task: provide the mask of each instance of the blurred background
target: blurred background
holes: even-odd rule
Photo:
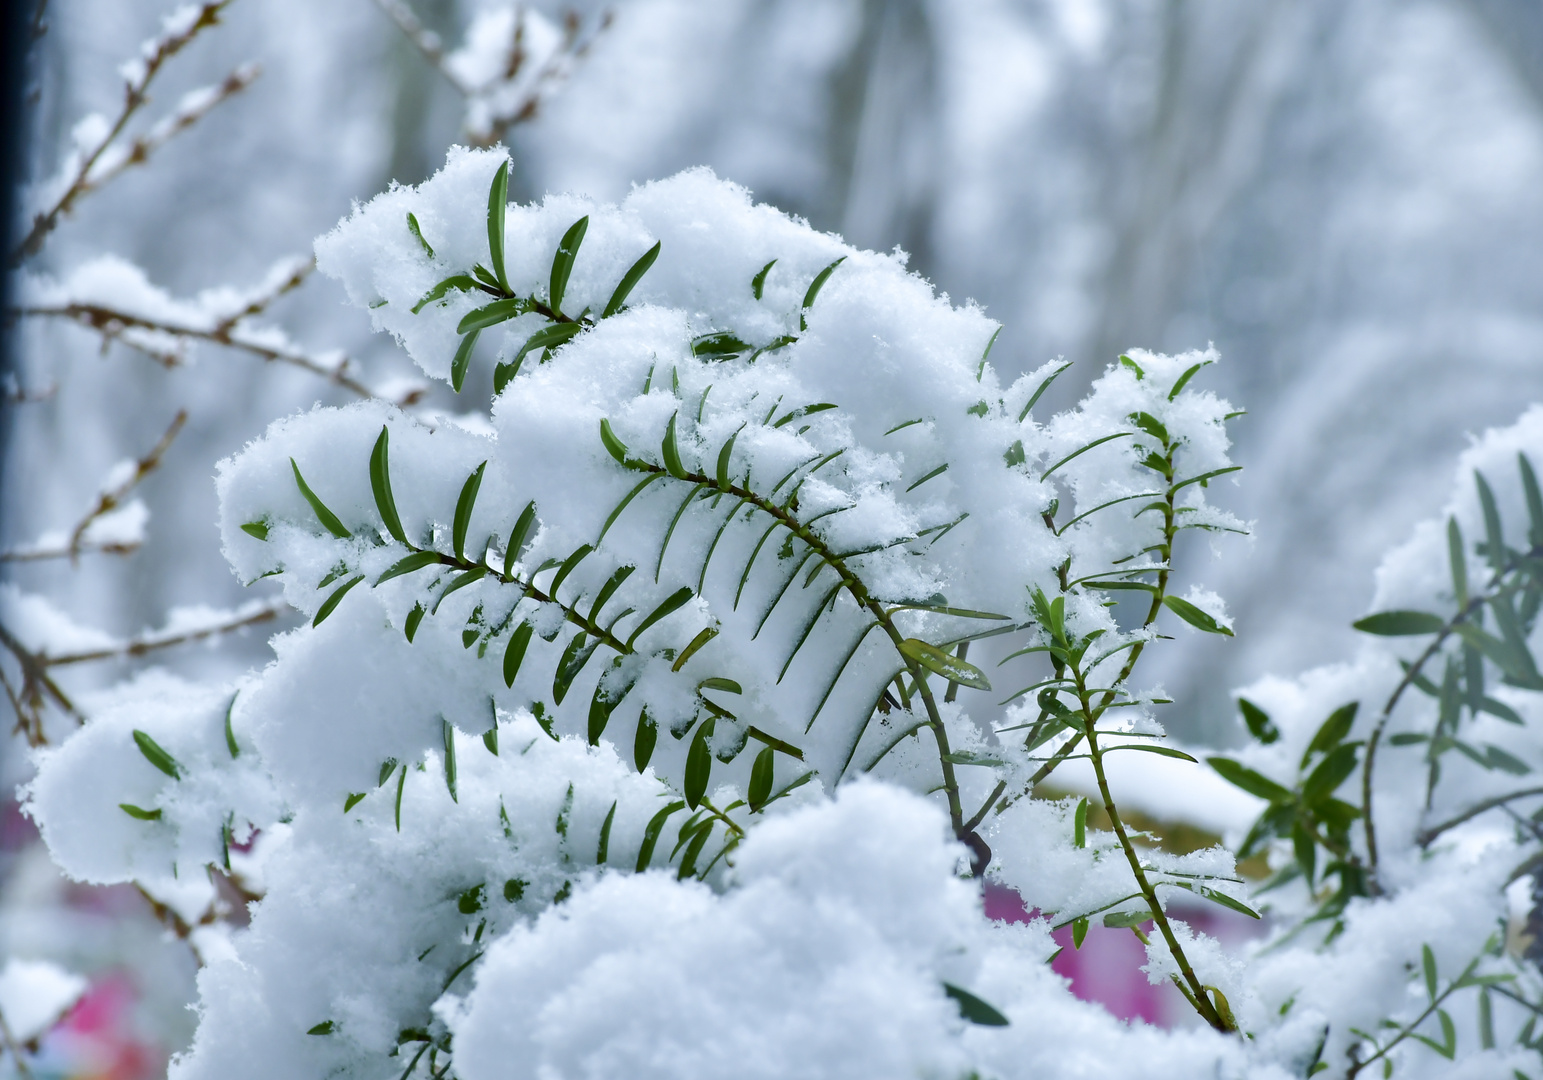
[[[23,167],[12,248],[81,176],[85,187],[19,263],[7,324],[15,363],[4,384],[5,459],[0,496],[0,663],[25,730],[0,750],[0,957],[47,958],[92,978],[86,999],[39,1046],[53,1076],[152,1077],[191,1033],[194,956],[134,893],[72,886],[56,877],[10,792],[29,775],[27,742],[58,741],[91,707],[92,694],[155,663],[203,680],[265,662],[267,634],[286,625],[229,574],[215,535],[214,465],[280,416],[355,394],[310,369],[336,369],[383,397],[415,393],[410,365],[319,277],[274,296],[353,201],[428,177],[454,142],[504,142],[513,152],[512,198],[573,190],[615,200],[639,183],[700,164],[859,246],[908,251],[911,267],[958,303],[973,300],[1005,326],[991,359],[1008,379],[1060,355],[1074,363],[1045,404],[1066,408],[1123,348],[1221,350],[1206,384],[1249,412],[1233,424],[1241,481],[1214,496],[1254,524],[1254,538],[1179,552],[1230,605],[1236,639],[1192,635],[1155,657],[1150,671],[1176,701],[1165,721],[1184,740],[1223,743],[1236,738],[1231,691],[1266,672],[1288,673],[1349,655],[1381,553],[1439,507],[1456,454],[1472,433],[1511,422],[1543,389],[1543,7],[1529,0],[621,0],[516,6],[501,0],[233,0],[156,71],[147,98],[95,165],[88,157],[120,115],[142,41],[174,34],[169,0],[17,0],[28,12]],[[162,455],[151,454],[181,409],[188,417]],[[423,408],[458,408],[430,388]],[[114,503],[78,532],[106,491]]]

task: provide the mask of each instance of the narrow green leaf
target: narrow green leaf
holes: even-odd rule
[[[597,683],[590,705],[588,715],[588,741],[591,746],[597,746],[610,718],[614,703],[609,701],[602,685]]]
[[[521,559],[532,538],[536,520],[536,503],[532,500],[527,505],[519,517],[512,531],[506,548],[503,572],[504,577],[512,576],[514,566]]]
[[[1041,473],[1039,479],[1044,480],[1062,466],[1084,453],[1104,443],[1117,439],[1131,436],[1132,432],[1124,431],[1102,437],[1086,444],[1056,462]]]
[[[1201,887],[1194,890],[1202,897],[1229,909],[1257,920],[1261,918],[1259,913],[1226,893],[1213,889]]]
[[[689,587],[683,586],[663,601],[636,626],[626,643],[629,651],[644,631],[683,606],[693,597],[694,593]]]
[[[684,666],[698,651],[719,634],[719,629],[715,626],[709,626],[700,631],[677,657],[670,668],[672,672],[679,672]]]
[[[470,335],[528,313],[532,309],[529,301],[523,298],[514,297],[496,300],[469,312],[460,319],[457,325],[457,334]]]
[[[416,604],[405,620],[404,631],[407,641],[411,644],[416,632],[426,612],[425,606],[421,602]]]
[[[1428,998],[1433,1004],[1436,999],[1438,982],[1437,964],[1433,953],[1428,944],[1422,944],[1422,970]]]
[[[975,689],[989,691],[992,687],[983,672],[972,664],[917,638],[906,638],[898,647],[903,655],[951,682]]]
[[[1218,623],[1211,615],[1189,602],[1178,597],[1170,595],[1163,599],[1165,605],[1187,623],[1205,632],[1233,637],[1231,629]]]
[[[343,809],[345,815],[356,805],[366,797],[367,793],[351,793],[346,796]]]
[[[1505,565],[1507,558],[1500,517],[1493,493],[1484,476],[1476,470],[1474,475],[1486,528],[1486,556],[1491,566],[1498,571]]]
[[[763,296],[765,282],[769,272],[778,260],[774,258],[764,266],[752,279],[752,292],[755,299],[759,301]]]
[[[758,813],[767,802],[773,788],[775,764],[773,747],[768,746],[759,752],[753,764],[747,794],[747,801],[752,812]]]
[[[330,1035],[336,1030],[336,1026],[333,1020],[327,1020],[314,1026],[307,1031],[307,1035]]]
[[[451,582],[448,587],[443,590],[435,601],[433,611],[437,613],[438,607],[452,594],[484,577],[488,572],[488,568],[484,566],[478,566],[456,576]]]
[[[1257,705],[1245,698],[1239,697],[1238,706],[1250,734],[1262,744],[1269,745],[1277,741],[1281,734],[1266,712]]]
[[[1123,354],[1118,357],[1121,365],[1126,367],[1133,371],[1138,381],[1144,380],[1145,371],[1129,356]]]
[[[547,594],[555,599],[559,588],[571,573],[594,549],[591,545],[583,544],[572,552],[559,567],[547,589]]]
[[[1302,798],[1305,803],[1312,805],[1331,795],[1355,771],[1359,743],[1342,743],[1329,753],[1311,772],[1302,787]]]
[[[1069,369],[1073,365],[1068,362],[1060,366],[1043,380],[1023,407],[1018,417],[1018,423],[1022,423],[1026,420],[1035,404],[1059,375]]]
[[[390,535],[400,543],[408,543],[400,521],[391,488],[388,456],[389,430],[384,424],[381,433],[376,442],[370,458],[370,473],[372,488],[377,508]]]
[[[922,476],[907,487],[905,492],[909,492],[947,471],[949,467],[948,463],[946,462]]]
[[[723,360],[732,358],[751,349],[750,345],[731,332],[721,331],[702,335],[691,340],[692,355],[712,360]]]
[[[1510,643],[1496,638],[1471,623],[1459,623],[1454,628],[1466,643],[1475,647],[1500,668],[1510,680],[1519,685],[1532,689],[1543,688],[1543,681],[1539,677],[1529,653],[1525,648],[1518,650]],[[1498,610],[1504,603],[1498,603],[1494,606]]]
[[[475,328],[464,334],[452,361],[450,379],[453,391],[459,393],[462,389],[472,356],[481,332],[481,328]]]
[[[1351,702],[1334,710],[1320,726],[1305,750],[1300,767],[1305,768],[1313,755],[1319,753],[1327,753],[1340,744],[1350,734],[1358,709],[1358,702]]]
[[[1288,789],[1254,770],[1230,758],[1214,756],[1208,758],[1207,762],[1223,779],[1249,793],[1274,803],[1286,803],[1292,798],[1292,792]]]
[[[614,800],[603,822],[599,835],[596,858],[597,865],[605,865],[608,860],[608,853],[610,836],[618,804],[618,800]]]
[[[458,802],[457,785],[457,768],[454,737],[454,727],[441,715],[442,734],[444,753],[443,765],[445,782],[453,801]]]
[[[349,539],[352,535],[342,524],[338,518],[325,506],[306,483],[293,457],[290,458],[295,480],[302,495],[310,505],[322,525],[335,537],[341,539]]]
[[[1448,519],[1447,534],[1449,563],[1456,601],[1459,608],[1466,607],[1468,600],[1468,581],[1464,543],[1460,527],[1454,515]]]
[[[806,293],[801,306],[800,321],[800,332],[807,330],[807,313],[812,307],[818,295],[837,267],[845,260],[846,256],[842,256],[820,271],[812,281]]]
[[[1518,453],[1518,460],[1529,517],[1529,544],[1532,549],[1543,547],[1543,494],[1540,490],[1538,481],[1530,461],[1524,453]]]
[[[491,183],[488,200],[487,226],[490,258],[497,285],[506,293],[510,292],[505,265],[505,227],[509,165],[507,159],[500,164]]]
[[[163,814],[162,809],[146,810],[132,804],[120,803],[119,807],[132,818],[142,821],[157,821],[162,819]]]
[[[590,218],[586,215],[573,224],[565,233],[554,256],[551,269],[549,289],[549,304],[553,311],[560,314],[567,286],[576,255],[584,238]]]
[[[562,656],[554,677],[553,690],[554,705],[560,705],[574,681],[600,644],[600,639],[590,640],[582,630],[570,640]]]
[[[395,826],[397,833],[401,832],[401,811],[407,773],[407,766],[405,762],[401,767],[395,800]]]
[[[1500,769],[1513,775],[1525,775],[1531,772],[1531,768],[1527,764],[1508,752],[1497,746],[1489,744],[1486,749],[1486,757],[1491,767]]]
[[[233,760],[239,757],[240,750],[233,731],[232,720],[233,709],[240,692],[232,696],[225,712],[224,723],[224,731],[227,748],[230,756]]]
[[[1352,624],[1358,631],[1384,636],[1410,636],[1442,632],[1446,627],[1446,622],[1441,617],[1423,612],[1404,610],[1394,610],[1369,615]]]
[[[709,716],[700,723],[689,747],[684,776],[683,790],[688,806],[695,810],[706,792],[711,770],[711,754],[708,742],[714,732],[716,717]]]
[[[657,723],[652,717],[645,706],[641,712],[635,732],[633,754],[635,767],[640,774],[648,767],[657,740],[658,728]]]
[[[428,566],[441,564],[442,557],[438,552],[430,551],[418,551],[404,557],[385,571],[375,582],[376,586],[396,577],[411,573]]]
[[[453,549],[458,560],[465,560],[465,543],[473,510],[488,461],[483,461],[468,478],[464,484],[458,500],[454,516],[453,533]]]
[[[473,291],[478,289],[477,279],[465,274],[455,274],[439,282],[424,294],[411,310],[413,314],[419,313],[423,307],[443,299],[451,290],[462,291]]]
[[[1160,440],[1166,448],[1170,440],[1166,427],[1158,419],[1143,411],[1139,411],[1129,417],[1130,421],[1136,425],[1140,430]]]
[[[1174,401],[1183,390],[1187,384],[1209,361],[1203,361],[1192,366],[1185,371],[1175,383],[1168,396],[1168,401]]]
[[[638,259],[625,274],[602,311],[601,319],[609,318],[621,311],[629,295],[656,260],[661,250],[661,242],[657,243]]]
[[[705,493],[694,487],[688,487],[685,495],[671,519],[663,537],[656,561],[655,575],[654,579],[656,583],[660,580],[662,565],[668,546],[675,530],[690,504]]]
[[[433,249],[424,237],[417,219],[413,212],[407,212],[406,219],[409,230],[419,243],[428,257],[434,260],[435,254]]]
[[[664,473],[653,473],[640,482],[620,501],[607,518],[596,541],[597,546],[601,543],[611,527],[634,498],[653,483],[664,478]]]
[[[1074,813],[1074,845],[1080,849],[1086,847],[1086,824],[1090,803],[1087,797],[1082,797],[1079,802]]]
[[[992,334],[987,343],[983,352],[977,368],[977,382],[981,381],[991,351],[998,337],[1002,331],[1003,326],[999,325]]]
[[[590,622],[597,622],[600,614],[605,605],[618,589],[631,575],[637,567],[630,565],[624,565],[616,570],[599,591],[590,611],[589,618]]]
[[[1244,466],[1231,466],[1217,469],[1182,480],[1172,486],[1171,492],[1176,493],[1186,487],[1197,483],[1206,488],[1210,480],[1219,476],[1241,471]]]
[[[677,800],[669,803],[652,817],[645,828],[643,839],[635,869],[638,874],[648,869],[660,834],[668,818],[675,813],[685,808],[686,804]]]
[[[526,356],[533,352],[558,346],[578,335],[584,328],[583,324],[575,322],[550,325],[532,334],[509,362],[499,365],[495,371],[495,393],[500,393],[517,374]]]
[[[558,812],[554,825],[554,829],[558,836],[566,839],[570,822],[574,799],[574,786],[571,781],[568,785],[564,800]]]
[[[1080,950],[1089,928],[1090,923],[1088,918],[1084,917],[1073,920],[1072,925],[1072,932],[1074,949]]]
[[[246,523],[240,526],[241,530],[261,541],[266,541],[268,537],[269,527],[266,521],[260,520]]]
[[[1104,752],[1125,751],[1134,751],[1183,760],[1198,764],[1199,760],[1186,753],[1175,748],[1158,744],[1140,743],[1126,743],[1108,747]]]
[[[962,1018],[972,1023],[985,1026],[1009,1026],[1010,1022],[999,1010],[973,994],[945,981],[942,985],[947,996],[955,1000],[958,1004]]]
[[[739,432],[737,429],[728,439],[720,450],[717,460],[716,469],[716,481],[719,488],[726,490],[732,486],[730,474],[730,468],[733,449]]]
[[[678,414],[673,414],[668,422],[661,445],[662,459],[666,469],[672,476],[683,479],[687,476],[687,472],[682,463],[677,445],[676,430],[676,425]]]

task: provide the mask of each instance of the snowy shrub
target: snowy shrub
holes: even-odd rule
[[[229,687],[145,676],[59,748],[43,752],[27,803],[64,870],[90,882],[134,881],[178,912],[204,909],[212,866],[263,895],[248,930],[201,927],[200,1029],[172,1076],[544,1077],[1101,1076],[1507,1075],[1536,1069],[1533,1021],[1543,989],[1508,918],[1539,853],[1537,824],[1511,805],[1543,789],[1495,784],[1532,768],[1543,686],[1530,642],[1543,594],[1543,503],[1528,460],[1543,452],[1543,410],[1475,445],[1451,517],[1388,558],[1366,648],[1351,662],[1245,691],[1249,747],[1203,764],[1164,737],[1161,692],[1132,681],[1142,655],[1175,631],[1232,634],[1224,604],[1173,560],[1179,533],[1245,531],[1210,495],[1227,474],[1230,405],[1202,387],[1215,353],[1121,355],[1077,408],[1046,419],[1033,412],[1060,363],[1004,384],[988,359],[998,327],[975,307],[954,308],[894,256],[854,250],[699,170],[638,188],[619,206],[564,195],[510,208],[502,153],[457,150],[431,181],[379,195],[317,243],[318,264],[430,375],[471,396],[492,385],[492,411],[426,420],[376,400],[285,418],[218,470],[224,552],[243,583],[273,578],[310,624],[275,638],[273,663]],[[1273,876],[1250,890],[1226,849],[1167,855],[1121,819],[1115,760],[1148,761],[1174,784],[1210,768],[1257,800],[1258,820],[1235,822],[1237,855],[1265,854]],[[1080,947],[1091,921],[1132,931],[1146,948],[1148,978],[1177,986],[1198,1017],[1191,1029],[1131,1028],[1071,994],[1047,966],[1061,924]],[[1270,920],[1261,944],[1231,951],[1168,912],[1175,896]],[[1011,884],[1040,916],[1014,927],[985,920],[975,880]],[[1060,768],[1089,770],[1098,800],[1032,797]]]

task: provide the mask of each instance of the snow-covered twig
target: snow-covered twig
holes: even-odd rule
[[[148,453],[133,463],[129,475],[116,485],[101,493],[96,503],[71,532],[67,551],[72,561],[77,560],[87,530],[95,522],[118,507],[123,499],[148,475],[158,467],[163,456],[186,422],[187,416],[186,410],[179,410],[169,426],[155,445]]]
[[[221,635],[272,620],[290,608],[284,601],[257,601],[225,614],[227,617],[185,629],[150,632],[105,648],[57,656],[41,656],[44,666],[60,666],[113,659],[137,658],[148,653]]]
[[[125,78],[124,101],[116,118],[110,124],[98,116],[84,120],[85,144],[63,168],[53,187],[60,193],[35,214],[29,233],[11,254],[11,265],[17,265],[26,257],[37,253],[62,216],[81,198],[132,165],[142,162],[156,149],[219,104],[251,83],[259,71],[254,64],[243,65],[218,85],[189,92],[172,113],[127,146],[110,153],[132,116],[148,101],[148,88],[165,63],[207,28],[216,24],[220,14],[233,0],[208,0],[200,5],[181,8],[165,19],[161,35],[144,42],[140,56],[127,62],[122,69]]]

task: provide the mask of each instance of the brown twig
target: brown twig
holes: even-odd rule
[[[3,1042],[4,1048],[9,1051],[16,1064],[16,1071],[21,1080],[34,1080],[34,1075],[24,1059],[21,1046],[17,1043],[3,1014],[0,1012],[0,1038]]]
[[[116,174],[121,168],[110,169],[106,177],[93,177],[91,173],[108,149],[122,133],[131,117],[148,101],[148,88],[165,63],[178,53],[205,29],[216,24],[220,14],[233,0],[205,0],[192,22],[180,31],[165,33],[144,45],[137,77],[128,78],[125,83],[123,104],[105,136],[77,162],[70,184],[51,207],[35,216],[30,231],[11,255],[11,265],[18,265],[26,257],[37,253],[62,216],[68,213],[79,199],[98,187],[102,180]],[[167,138],[188,125],[184,124],[165,134]],[[127,157],[132,158],[134,151],[132,147]],[[134,162],[128,159],[123,167]]]
[[[1483,800],[1448,820],[1419,831],[1416,835],[1416,842],[1421,848],[1425,848],[1442,834],[1490,810],[1501,807],[1517,799],[1534,796],[1543,795],[1543,787],[1534,787]]]
[[[151,652],[220,635],[272,620],[289,608],[283,601],[274,601],[263,605],[255,610],[212,626],[173,635],[146,634],[123,642],[108,648],[50,657],[41,657],[43,663],[49,667],[69,665],[112,659],[136,658]]]
[[[185,424],[187,417],[186,409],[179,409],[169,426],[155,445],[148,453],[136,461],[133,473],[115,488],[101,493],[96,503],[74,528],[70,536],[67,550],[72,563],[77,562],[85,533],[95,521],[120,506],[121,502],[141,481],[158,467],[162,458]],[[129,550],[139,547],[135,544]]]

